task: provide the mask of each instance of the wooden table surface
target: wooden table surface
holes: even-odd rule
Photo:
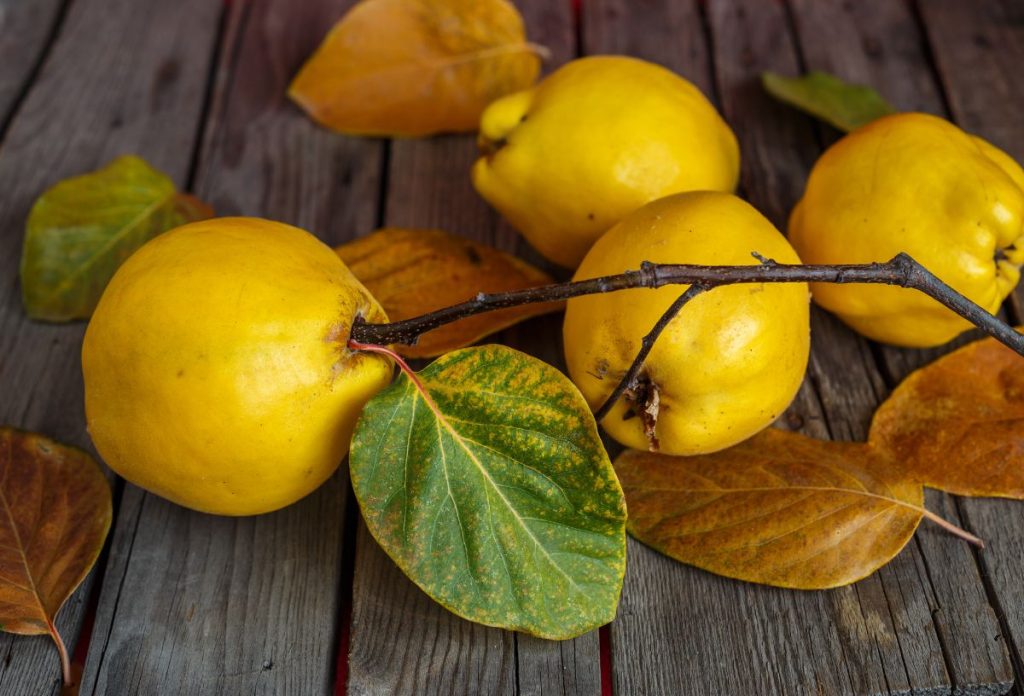
[[[391,694],[598,694],[611,688],[618,694],[999,694],[1024,677],[1024,504],[928,493],[928,506],[987,540],[981,553],[926,524],[892,564],[853,586],[825,592],[786,591],[737,582],[677,564],[630,540],[626,582],[617,620],[605,628],[561,644],[471,624],[441,609],[409,582],[366,533],[342,470],[317,492],[285,511],[237,520],[194,513],[116,481],[114,528],[97,568],[60,614],[58,626],[84,668],[81,694]],[[283,96],[288,82],[350,0],[0,0],[0,421],[91,449],[84,422],[79,353],[84,324],[49,325],[28,321],[21,308],[17,269],[27,209],[42,190],[64,177],[95,169],[121,153],[138,153],[225,214],[259,215],[296,224],[335,244],[385,225],[445,228],[537,260],[535,253],[472,190],[467,173],[476,152],[472,135],[391,141],[342,137],[315,126]],[[899,108],[942,114],[1024,160],[1024,2],[1020,0],[581,0],[517,0],[532,39],[552,49],[548,70],[580,54],[624,53],[663,63],[695,82],[718,104],[742,142],[742,194],[781,227],[817,156],[838,134],[769,99],[758,85],[760,72],[820,69],[876,87]],[[821,438],[863,439],[874,407],[906,373],[945,351],[902,351],[868,343],[822,311],[814,310],[812,359],[804,387],[781,423]],[[59,664],[49,640],[0,634],[0,695],[58,694]],[[502,333],[499,339],[560,365],[560,318],[539,318]],[[1022,291],[1006,309],[1018,321]]]

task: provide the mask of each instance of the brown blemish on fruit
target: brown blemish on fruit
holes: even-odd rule
[[[647,374],[643,374],[639,377],[636,387],[625,391],[624,398],[629,407],[625,418],[636,416],[640,417],[645,437],[648,442],[648,450],[655,453],[661,448],[656,432],[657,423],[661,408],[660,399],[660,389]]]
[[[595,365],[594,371],[590,371],[587,373],[599,380],[603,380],[610,368],[608,359],[600,358]]]

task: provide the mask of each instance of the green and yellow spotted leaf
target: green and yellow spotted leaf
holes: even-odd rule
[[[600,440],[592,414],[574,385],[553,367],[508,347],[492,345],[458,350],[440,358],[414,377],[404,375],[368,403],[356,428],[350,456],[352,483],[370,532],[407,575],[436,601],[468,620],[554,639],[572,638],[614,619],[625,568],[625,505],[623,493]]]
[[[178,192],[173,181],[137,156],[122,156],[96,171],[61,181],[42,194],[34,204],[28,219],[20,270],[24,307],[31,318],[52,321],[64,321],[89,318],[111,277],[124,260],[151,238],[185,223],[212,217],[213,210],[192,196]]]

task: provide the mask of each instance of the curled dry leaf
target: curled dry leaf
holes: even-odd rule
[[[907,476],[927,486],[962,495],[1003,497],[1024,499],[1024,358],[990,337],[961,348],[914,372],[902,382],[875,414],[868,439],[878,449],[887,451],[906,468]]]
[[[640,541],[677,560],[727,577],[795,589],[821,589],[849,584],[867,576],[891,560],[911,538],[924,513],[922,485],[901,480],[899,469],[864,444],[821,441],[778,430],[768,430],[741,444],[718,453],[692,457],[674,457],[627,449],[614,463],[625,493],[629,512],[628,531]]]
[[[874,89],[866,86],[850,84],[828,73],[817,71],[812,71],[802,76],[790,78],[769,71],[762,75],[762,85],[772,96],[824,121],[845,132],[851,131],[882,116],[895,113],[895,109]]]
[[[108,282],[122,262],[148,240],[173,227],[213,216],[213,210],[190,195],[179,193],[171,180],[136,156],[122,156],[98,171],[60,181],[37,199],[29,215],[21,263],[21,284],[26,311],[32,318],[56,321],[89,318]]]
[[[338,247],[336,251],[353,273],[382,305],[391,321],[406,319],[471,299],[478,292],[505,292],[551,283],[552,277],[521,260],[483,244],[467,240],[443,231],[386,228]],[[397,345],[396,350],[407,357],[431,357],[469,345],[490,334],[531,317],[562,309],[564,303],[538,303],[518,306],[468,317],[425,333],[414,346]]]
[[[344,16],[296,76],[289,89],[289,96],[321,124],[341,132],[363,135],[425,136],[438,132],[475,131],[485,105],[497,98],[530,86],[538,75],[543,48],[526,42],[522,19],[513,5],[505,0],[363,0]]]
[[[58,646],[65,683],[71,681],[68,654],[53,622],[58,610],[87,575],[98,557],[111,524],[112,510],[110,488],[97,463],[85,452],[58,444],[38,435],[0,427],[0,596],[0,628],[13,634],[49,634]]]
[[[407,372],[367,404],[357,425],[350,455],[351,480],[369,531],[409,577],[441,605],[472,621],[555,639],[571,638],[611,621],[615,615],[625,570],[625,507],[622,491],[597,432],[596,423],[580,392],[558,369],[504,346],[492,345],[449,352],[418,373]]]

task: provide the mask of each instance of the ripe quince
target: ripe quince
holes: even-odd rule
[[[347,452],[357,417],[366,401],[389,382],[393,368],[384,356],[349,351],[347,344],[350,328],[357,315],[372,321],[387,321],[383,311],[330,247],[303,230],[275,222],[249,218],[219,218],[181,226],[146,243],[121,266],[108,285],[87,328],[82,353],[88,430],[99,453],[112,469],[131,482],[189,508],[223,515],[250,515],[277,509],[300,499],[323,483],[335,470]]]
[[[789,238],[806,264],[885,262],[903,250],[945,282],[993,314],[1018,282],[1020,265],[1024,260],[1024,171],[1006,153],[939,117],[918,113],[905,113],[880,118],[851,132],[828,149],[814,165],[803,196],[789,220]],[[811,284],[815,301],[860,333],[878,341],[909,347],[928,347],[944,343],[972,326],[968,321],[917,290],[878,285]]]
[[[546,258],[565,267],[576,267],[595,240],[624,216],[648,202],[669,194],[691,190],[734,191],[739,174],[739,149],[732,131],[696,86],[667,69],[638,59],[618,56],[594,56],[569,62],[532,88],[496,100],[483,112],[480,131],[481,156],[471,170],[475,188]]]
[[[677,455],[693,455],[717,451],[742,441],[772,423],[790,403],[803,380],[809,353],[809,295],[806,283],[785,284],[739,284],[715,288],[693,298],[669,324],[654,345],[644,365],[639,386],[617,402],[601,424],[622,445]],[[733,195],[716,192],[690,192],[659,199],[628,215],[595,243],[576,272],[577,281],[639,268],[642,262],[717,265],[758,264],[753,251],[782,263],[800,263],[796,253],[777,229],[751,206]],[[629,368],[641,345],[641,340],[687,286],[671,285],[656,289],[641,288],[569,299],[564,324],[565,354],[570,375],[594,410],[601,406]]]

